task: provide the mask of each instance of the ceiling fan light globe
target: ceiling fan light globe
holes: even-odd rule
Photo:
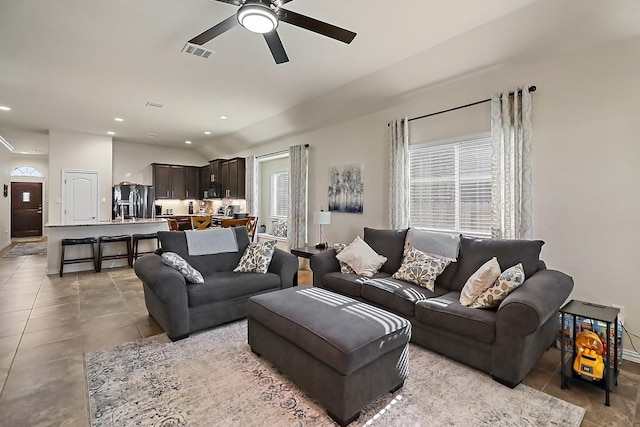
[[[243,27],[252,32],[264,34],[274,30],[278,24],[278,18],[274,11],[270,8],[261,4],[246,4],[240,8],[237,14],[238,21]]]

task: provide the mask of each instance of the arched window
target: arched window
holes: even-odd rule
[[[12,178],[13,177],[43,177],[43,175],[36,169],[30,166],[19,166],[14,169],[11,173]]]

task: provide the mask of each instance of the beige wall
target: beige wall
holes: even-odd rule
[[[194,166],[203,166],[208,164],[208,160],[191,148],[178,148],[118,141],[113,141],[113,184],[117,184],[124,181],[147,185],[152,185],[153,180],[151,163],[164,163]]]
[[[62,219],[61,211],[62,189],[61,183],[63,170],[84,171],[94,171],[99,173],[99,198],[98,220],[110,220],[111,216],[112,158],[112,137],[107,137],[56,130],[49,130],[49,214],[48,223],[60,223]]]
[[[11,164],[10,159],[11,155],[9,150],[4,147],[5,146],[0,145],[0,250],[9,245],[11,241],[10,232],[11,232],[10,225],[10,197],[5,198],[2,193],[4,184],[10,185],[10,180]]]
[[[362,117],[293,136],[257,149],[228,155],[262,154],[278,151],[295,144],[310,143],[310,205],[313,209],[327,202],[328,166],[364,162],[365,199],[363,215],[333,214],[331,225],[323,228],[328,242],[348,242],[363,231],[363,226],[386,227],[388,223],[388,120],[405,116],[413,117],[486,98],[493,92],[511,89],[519,84],[537,85],[538,89],[533,95],[533,176],[534,237],[547,241],[541,253],[549,267],[561,270],[574,277],[575,285],[572,297],[606,305],[615,304],[625,305],[625,324],[632,333],[640,334],[640,286],[636,284],[640,209],[640,169],[637,164],[640,154],[638,109],[640,94],[637,72],[640,67],[640,38],[636,37],[611,45],[542,62],[505,64],[483,73],[439,83],[436,87],[400,94],[389,102],[388,109]],[[459,134],[474,133],[489,129],[489,108],[485,104],[460,112],[450,113],[411,123],[412,143]],[[308,238],[314,242],[317,233],[312,230]],[[625,336],[625,351],[632,350]]]

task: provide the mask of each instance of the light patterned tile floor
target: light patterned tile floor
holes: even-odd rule
[[[0,417],[2,426],[89,426],[89,420],[86,375],[84,368],[84,353],[106,348],[164,332],[149,316],[145,309],[142,287],[131,268],[106,269],[101,272],[68,273],[62,278],[46,275],[46,256],[29,256],[13,258],[1,258],[11,247],[0,251]],[[559,386],[559,351],[550,348],[522,383],[588,409],[582,426],[629,426],[640,427],[640,416],[637,412],[640,378],[640,365],[625,361],[609,407],[604,406],[604,392],[590,385],[576,383],[571,390],[561,390]],[[312,280],[311,271],[300,270],[299,275],[300,285],[310,285]]]

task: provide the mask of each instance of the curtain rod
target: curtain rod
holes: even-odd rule
[[[478,101],[464,105],[444,110],[408,119],[409,122],[415,120],[417,120],[437,115],[457,110],[473,106],[491,101],[491,98]],[[529,86],[529,92],[535,92],[537,88],[534,86]],[[515,93],[511,92],[508,94],[511,96]],[[518,91],[519,96],[521,93],[521,91]]]
[[[287,154],[289,153],[289,149],[285,149],[280,151],[263,155],[257,156],[256,155],[256,159],[260,159],[263,158],[276,156],[280,155]],[[306,148],[309,148],[310,145],[308,144],[304,144],[305,149]]]

